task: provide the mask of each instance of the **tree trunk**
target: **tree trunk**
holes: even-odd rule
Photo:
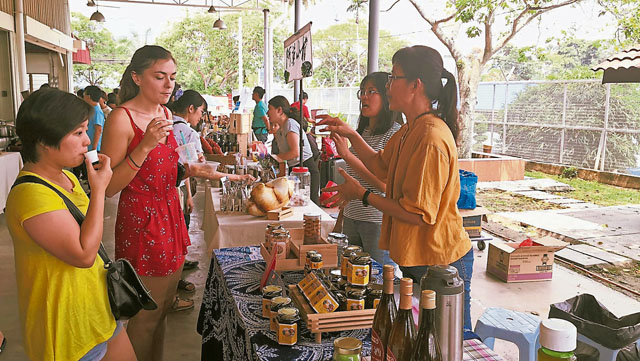
[[[458,85],[460,96],[460,104],[459,113],[461,130],[458,142],[459,158],[469,158],[471,155],[471,147],[473,143],[473,114],[477,100],[477,91],[483,67],[479,59],[478,54],[473,54],[464,59],[456,59],[458,74]]]

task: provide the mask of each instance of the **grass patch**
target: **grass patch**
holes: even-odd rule
[[[493,213],[502,212],[517,212],[537,210],[566,209],[563,206],[545,202],[517,194],[496,189],[482,190],[478,189],[477,192],[477,203],[488,209]]]
[[[580,200],[596,204],[602,206],[610,206],[630,204],[640,204],[640,190],[628,189],[600,183],[593,181],[588,181],[577,178],[570,179],[537,171],[526,171],[524,175],[534,178],[550,178],[569,185],[573,187],[575,191],[569,192],[560,192],[556,194],[566,197]]]

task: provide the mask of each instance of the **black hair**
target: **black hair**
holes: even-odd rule
[[[105,102],[105,104],[108,100],[108,96],[107,93],[103,90],[101,92],[101,97]]]
[[[307,93],[303,91],[302,96],[303,100],[308,99],[308,95]]]
[[[425,95],[435,105],[437,101],[437,108],[432,108],[432,113],[441,118],[447,125],[451,131],[456,142],[460,132],[460,127],[457,106],[458,97],[455,77],[448,70],[444,69],[442,57],[435,49],[421,45],[402,48],[395,53],[392,58],[392,64],[400,66],[408,80],[420,79],[424,86]],[[446,79],[446,83],[443,87],[442,79]]]
[[[205,99],[201,95],[201,94],[194,90],[186,90],[172,105],[171,109],[173,113],[178,114],[182,114],[188,110],[189,106],[193,105],[195,109],[201,106],[206,103]]]
[[[88,95],[92,101],[98,102],[101,99],[102,95],[102,90],[98,87],[94,85],[89,85],[91,86],[87,86],[84,90],[84,95]]]
[[[259,98],[262,99],[265,93],[265,89],[263,87],[257,86],[253,89],[253,92],[251,93],[255,93],[258,94]]]
[[[117,106],[117,96],[116,94],[112,92],[107,95],[107,104],[116,104]]]
[[[120,88],[114,88],[112,92],[116,95],[118,95],[120,90]]]
[[[84,88],[79,88],[81,89],[78,89],[76,93],[79,98],[83,98],[84,92]]]
[[[16,120],[16,132],[22,143],[22,148],[20,152],[24,162],[36,163],[39,159],[37,148],[38,144],[51,147],[59,147],[62,138],[75,129],[93,113],[93,108],[88,104],[72,94],[61,91],[55,88],[45,88],[32,93],[20,106]]]
[[[157,60],[172,60],[176,65],[177,63],[169,51],[157,45],[146,45],[136,50],[129,64],[125,70],[121,79],[119,92],[115,92],[120,96],[120,103],[124,103],[132,99],[138,95],[139,89],[138,85],[133,81],[132,74],[134,72],[140,75],[147,69],[153,65]]]
[[[360,85],[361,92],[366,82],[372,82],[382,99],[382,108],[380,112],[376,126],[373,133],[375,135],[384,134],[390,129],[394,121],[394,112],[389,109],[389,102],[386,90],[386,83],[390,74],[386,72],[373,72],[364,77]],[[364,116],[360,113],[358,120],[357,133],[362,134],[369,124],[369,118]]]
[[[240,97],[238,94],[236,97],[235,95],[232,99],[232,100],[234,104],[239,101]]]
[[[50,87],[49,83],[43,83],[40,87],[39,89],[48,88]]]
[[[292,118],[300,123],[299,116],[296,111],[292,110],[289,102],[286,97],[279,95],[274,97],[269,100],[268,105],[272,106],[275,108],[282,108],[283,112],[287,117]]]

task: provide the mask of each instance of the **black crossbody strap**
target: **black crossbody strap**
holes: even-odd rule
[[[25,175],[17,178],[11,188],[23,183],[34,183],[43,185],[49,188],[55,192],[64,202],[69,211],[80,226],[81,226],[84,220],[85,216],[79,208],[65,195],[57,189],[47,182],[40,178],[32,175]],[[101,242],[98,254],[99,254],[106,266],[111,262],[111,261],[107,254],[103,244]]]

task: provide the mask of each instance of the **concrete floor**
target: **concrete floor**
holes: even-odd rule
[[[487,307],[501,307],[524,312],[534,312],[544,319],[548,313],[550,304],[562,301],[581,293],[592,293],[614,313],[620,316],[626,314],[640,311],[640,303],[599,283],[560,266],[555,265],[553,281],[508,284],[494,278],[486,273],[487,250],[479,252],[476,247],[474,271],[472,282],[472,316],[474,323]],[[192,216],[190,233],[192,244],[188,258],[194,260],[199,260],[200,264],[197,270],[185,272],[186,279],[196,284],[197,290],[194,297],[197,306],[193,309],[169,315],[165,351],[165,360],[195,361],[200,359],[200,349],[201,339],[195,329],[204,286],[210,261],[210,255],[203,240],[203,234],[200,230],[204,206],[202,187],[196,198],[196,211]],[[22,339],[17,312],[15,275],[12,243],[6,225],[4,215],[0,215],[0,328],[8,339],[7,347],[0,357],[0,361],[21,361],[26,359],[21,343]],[[109,199],[106,206],[105,233],[104,241],[109,252],[113,254],[113,233],[117,203],[117,199]],[[516,346],[499,340],[496,343],[496,351],[509,361],[518,359]]]

